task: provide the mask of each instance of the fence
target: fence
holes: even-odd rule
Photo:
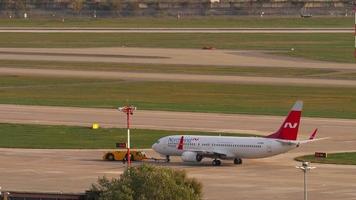
[[[221,0],[215,3],[205,0],[184,0],[160,1],[156,0],[128,1],[108,1],[85,1],[75,0],[67,1],[42,0],[34,1],[26,0],[20,1],[0,0],[0,17],[23,17],[25,12],[28,16],[35,17],[107,17],[144,16],[169,16],[186,15],[193,16],[222,15],[297,15],[302,13],[306,13],[316,15],[348,15],[352,14],[353,8],[353,2],[348,0],[281,0],[277,1],[273,0]],[[80,5],[74,2],[82,2]]]

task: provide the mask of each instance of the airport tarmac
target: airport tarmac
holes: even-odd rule
[[[89,188],[92,183],[96,182],[98,177],[118,177],[126,167],[122,162],[101,161],[104,150],[56,150],[16,149],[0,149],[0,159],[2,163],[0,167],[0,185],[3,190],[58,192],[82,192]],[[298,200],[303,198],[303,176],[301,171],[294,167],[299,164],[291,159],[302,152],[303,146],[301,150],[270,158],[253,160],[244,160],[243,165],[237,166],[232,164],[232,161],[223,161],[223,165],[219,167],[213,167],[208,159],[198,164],[186,164],[181,162],[179,158],[175,158],[171,163],[151,163],[155,165],[168,166],[177,169],[183,169],[187,171],[189,177],[194,177],[203,183],[204,199],[224,199],[228,200],[243,199],[261,199],[268,200],[283,199]],[[352,200],[356,199],[356,166],[327,165],[313,164],[317,168],[308,174],[309,188],[309,198],[316,200],[335,199]],[[158,156],[150,150],[146,152],[152,156]]]

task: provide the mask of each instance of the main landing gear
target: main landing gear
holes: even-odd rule
[[[170,156],[168,155],[166,155],[166,162],[169,163],[170,161]]]
[[[216,159],[215,158],[212,162],[212,165],[215,166],[220,166],[221,165],[221,161]]]
[[[240,158],[235,158],[234,160],[234,164],[238,165],[242,164],[242,159]]]
[[[215,166],[220,166],[221,165],[221,161],[217,159],[215,159],[212,161],[212,165]],[[235,158],[234,160],[234,164],[239,165],[243,164],[242,163],[242,159],[240,158]]]

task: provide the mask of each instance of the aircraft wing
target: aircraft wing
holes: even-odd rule
[[[195,152],[205,157],[212,158],[216,158],[225,159],[229,156],[228,155],[226,152],[220,151],[207,151],[191,150],[186,150],[188,151]]]
[[[195,151],[201,154],[205,157],[214,158],[218,158],[225,159],[229,156],[225,153],[227,152],[217,151],[206,152],[202,151]]]

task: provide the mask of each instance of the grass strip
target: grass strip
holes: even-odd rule
[[[0,124],[0,134],[1,138],[0,143],[0,148],[25,148],[48,149],[114,149],[117,142],[125,142],[127,134],[126,129],[114,128],[102,128],[94,130],[87,127],[65,126],[33,125],[13,124]],[[194,135],[219,135],[219,133],[196,132],[190,131],[171,131],[155,130],[131,129],[131,143],[133,148],[151,148],[152,144],[162,137],[176,134],[181,135],[185,134]],[[222,133],[222,135],[233,136],[249,136],[246,134],[242,134]]]
[[[315,156],[313,155],[308,155],[302,156],[295,158],[295,160],[300,161],[306,161],[314,163],[332,164],[349,165],[356,165],[356,152],[345,152],[341,153],[331,153],[327,155],[327,158],[315,158]]]
[[[194,33],[97,33],[0,33],[0,38],[6,38],[6,40],[0,40],[0,47],[49,48],[77,48],[100,47],[119,47],[123,46],[132,47],[148,47],[171,48],[196,48],[200,49],[205,46],[212,46],[221,49],[265,50],[269,50],[278,51],[277,54],[320,60],[342,62],[355,62],[353,51],[353,38],[350,34],[336,33],[329,34],[327,33],[306,33],[298,34],[294,33],[272,34],[261,33],[257,34],[233,33],[210,33],[208,34]],[[295,50],[291,51],[292,47]]]

